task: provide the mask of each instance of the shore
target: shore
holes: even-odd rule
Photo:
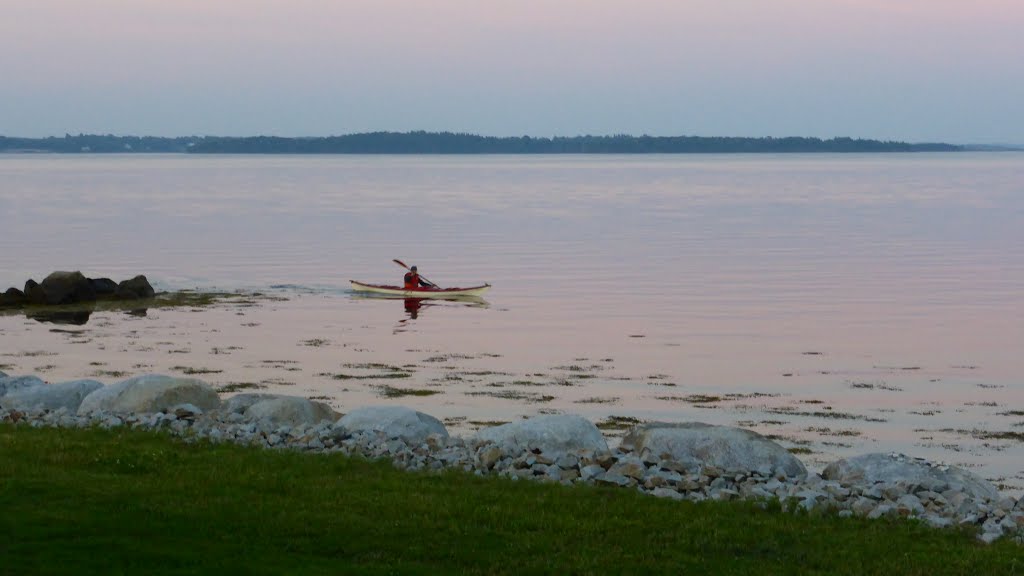
[[[37,374],[49,383],[89,376],[106,383],[149,372],[195,376],[210,382],[224,397],[249,392],[292,394],[324,402],[339,411],[372,404],[411,405],[440,418],[453,433],[468,435],[480,429],[540,414],[577,413],[596,423],[614,445],[629,426],[648,421],[700,421],[752,429],[780,443],[818,472],[835,458],[867,452],[901,452],[973,469],[1011,495],[1022,492],[1020,407],[1013,404],[1013,389],[972,379],[973,366],[959,366],[938,375],[934,367],[910,365],[868,366],[839,389],[805,385],[824,378],[819,372],[837,372],[829,355],[817,350],[798,351],[777,364],[790,367],[778,377],[799,386],[784,388],[771,385],[700,386],[662,359],[676,350],[645,334],[625,334],[616,354],[588,354],[569,343],[562,349],[522,355],[522,349],[498,343],[485,347],[456,330],[445,341],[418,336],[418,325],[389,302],[378,307],[385,320],[370,325],[353,324],[346,315],[357,303],[317,294],[245,292],[208,301],[150,310],[144,316],[102,309],[81,325],[42,323],[17,313],[0,316],[0,369],[12,374]],[[458,327],[474,319],[476,310],[447,306],[421,311],[425,319],[442,314]],[[941,375],[943,381],[918,386]]]

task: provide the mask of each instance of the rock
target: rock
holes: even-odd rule
[[[598,484],[624,487],[625,486],[632,486],[636,484],[636,480],[619,474],[608,473],[604,473],[594,479]]]
[[[476,437],[480,441],[496,443],[501,446],[523,451],[537,450],[552,457],[588,450],[599,452],[608,452],[607,444],[602,434],[593,423],[580,416],[558,414],[556,415],[544,415],[480,430]]]
[[[257,403],[266,400],[279,397],[281,395],[265,393],[242,393],[223,400],[218,411],[223,414],[244,414],[248,408]]]
[[[203,415],[203,410],[195,405],[187,403],[174,406],[168,410],[168,414],[173,414],[178,419],[194,420],[198,416]]]
[[[360,408],[349,412],[337,422],[332,430],[332,436],[339,438],[358,432],[380,432],[389,438],[400,438],[410,443],[423,443],[430,434],[438,434],[445,438],[450,437],[444,424],[432,416],[401,406],[375,406]]]
[[[94,279],[90,278],[89,281],[98,299],[99,298],[109,298],[113,296],[117,290],[118,284],[110,278],[102,278]]]
[[[807,472],[803,464],[782,446],[752,431],[733,427],[715,426],[697,422],[679,424],[659,423],[642,424],[632,429],[622,441],[622,448],[636,452],[647,449],[665,459],[686,462],[696,460],[703,464],[705,468],[711,467],[732,472],[751,472],[767,468],[783,471],[787,477],[805,476]]]
[[[38,377],[29,375],[30,376],[6,376],[0,377],[0,397],[15,391],[45,385],[45,382]]]
[[[827,479],[839,481],[844,484],[863,485],[870,485],[874,483],[897,484],[921,484],[925,481],[938,481],[949,485],[952,490],[964,493],[976,499],[995,500],[1000,497],[997,488],[986,480],[970,472],[954,466],[938,466],[923,460],[893,454],[873,453],[836,461],[826,467],[821,475]]]
[[[71,412],[76,412],[85,397],[92,392],[103,387],[101,382],[85,379],[47,385],[45,384],[26,387],[9,392],[4,396],[0,397],[0,406],[10,409],[27,410],[46,410],[51,411],[63,408]]]
[[[2,294],[0,294],[0,309],[5,308],[19,308],[23,306],[27,303],[27,299],[25,295],[22,291],[12,287]]]
[[[47,304],[46,293],[40,285],[32,279],[30,279],[25,283],[24,293],[27,304],[38,305],[43,305]]]
[[[638,480],[642,480],[646,472],[646,467],[640,459],[634,456],[624,456],[608,470],[609,474],[618,474]]]
[[[492,469],[497,462],[501,459],[502,455],[501,449],[496,446],[492,445],[481,450],[478,454],[479,461],[484,468],[488,469]]]
[[[55,271],[46,277],[40,284],[45,296],[46,304],[53,305],[71,304],[81,302],[96,301],[96,293],[90,281],[79,271],[70,272],[62,271]]]
[[[291,426],[308,425],[315,425],[325,420],[333,422],[337,420],[340,415],[327,404],[300,397],[290,396],[279,396],[267,399],[262,399],[252,404],[245,410],[244,415],[247,420],[265,422],[276,426],[287,425]]]
[[[131,279],[120,282],[114,294],[114,298],[120,300],[128,300],[154,298],[155,294],[154,290],[144,275],[138,275]]]
[[[658,487],[651,491],[652,495],[657,497],[668,498],[676,500],[680,500],[684,499],[684,496],[675,490],[670,488]]]
[[[165,411],[179,404],[192,404],[203,410],[210,411],[219,407],[220,400],[213,388],[201,380],[161,375],[142,375],[94,391],[84,398],[78,410],[78,414],[85,415],[98,411],[139,414]]]
[[[605,473],[605,469],[601,466],[596,464],[588,465],[580,469],[580,476],[582,480],[587,481],[592,479],[600,475]]]

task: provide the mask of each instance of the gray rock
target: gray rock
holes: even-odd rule
[[[144,275],[139,275],[129,280],[122,281],[118,286],[114,294],[114,298],[120,300],[128,300],[154,298],[155,294],[154,290]]]
[[[26,410],[57,410],[62,408],[75,413],[85,397],[92,392],[103,387],[103,383],[93,380],[75,380],[67,382],[47,385],[46,384],[26,387],[10,391],[4,396],[0,398],[0,406],[11,409]]]
[[[28,375],[30,376],[6,376],[0,377],[0,397],[4,396],[12,392],[45,385],[45,382],[36,376]]]
[[[985,500],[998,499],[999,495],[997,488],[986,480],[970,472],[954,466],[935,465],[923,460],[893,454],[873,453],[836,461],[826,467],[822,474],[825,478],[847,484],[868,485],[879,482],[890,484],[921,484],[925,481],[937,481],[947,484],[955,491],[965,493],[971,497]]]
[[[583,481],[588,481],[600,475],[605,473],[605,469],[601,466],[596,464],[588,465],[580,469],[580,476]]]
[[[642,424],[632,429],[622,441],[622,449],[640,452],[646,449],[663,458],[680,461],[697,460],[705,466],[732,472],[751,472],[768,468],[784,472],[787,477],[806,476],[806,467],[782,446],[752,431],[733,427],[715,426],[697,422],[679,424],[659,423]]]
[[[600,431],[593,423],[580,416],[559,414],[557,415],[544,415],[480,430],[476,437],[479,441],[489,442],[523,451],[538,450],[545,454],[555,457],[564,454],[588,450],[598,452],[608,450],[607,443]]]
[[[683,500],[685,497],[674,489],[659,487],[651,491],[651,494],[657,497],[667,498],[675,500]]]
[[[220,406],[218,412],[224,415],[236,414],[243,415],[249,407],[261,401],[281,397],[281,395],[265,393],[242,393],[230,397],[222,401]]]
[[[220,400],[213,388],[201,380],[161,375],[142,375],[94,391],[84,398],[77,413],[84,416],[97,411],[138,414],[164,411],[180,404],[192,404],[206,411],[214,410],[219,406]]]
[[[332,436],[339,438],[358,432],[379,432],[390,438],[400,438],[408,442],[418,444],[423,442],[432,434],[438,434],[447,439],[449,435],[445,425],[432,416],[402,406],[376,406],[360,408],[349,412],[336,423],[332,431]]]
[[[594,479],[598,484],[624,487],[625,486],[631,486],[636,484],[636,480],[619,474],[609,473],[604,473]]]
[[[262,399],[252,404],[245,410],[244,415],[247,420],[265,422],[276,426],[289,425],[287,426],[314,425],[326,420],[333,422],[339,418],[339,414],[326,404],[300,397],[290,396],[280,396]]]

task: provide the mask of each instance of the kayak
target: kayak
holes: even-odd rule
[[[367,284],[350,280],[353,291],[413,298],[454,298],[468,296],[480,296],[490,288],[489,284],[466,288],[435,288],[421,287],[413,289],[407,289],[401,286]]]

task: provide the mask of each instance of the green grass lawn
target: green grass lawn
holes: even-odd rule
[[[544,485],[450,473],[435,475],[400,472],[385,464],[337,456],[319,456],[210,444],[188,445],[162,435],[131,431],[40,429],[0,425],[0,574],[393,574],[397,573],[708,574],[1024,574],[1024,548],[1005,541],[989,547],[975,543],[970,534],[931,530],[918,524],[789,514],[736,503],[696,504],[655,499],[628,490]]]

